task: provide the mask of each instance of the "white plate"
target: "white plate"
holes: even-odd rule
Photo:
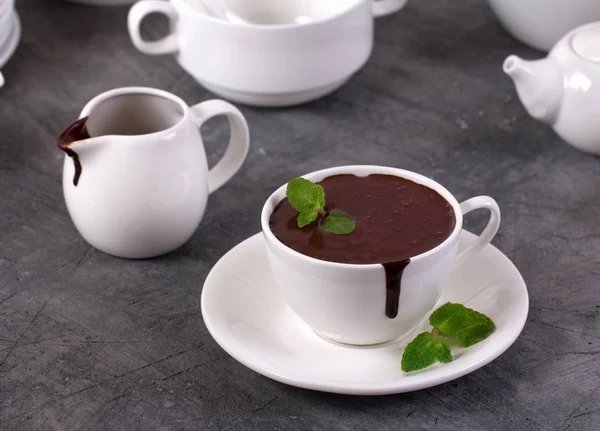
[[[262,234],[257,234],[236,246],[220,259],[208,275],[203,288],[201,304],[203,317],[208,330],[220,346],[235,359],[256,372],[278,381],[303,388],[337,393],[363,395],[377,395],[408,392],[441,384],[465,375],[489,363],[509,348],[521,332],[528,314],[528,296],[525,284],[519,272],[506,256],[491,245],[486,246],[480,254],[453,272],[436,307],[448,301],[461,303],[485,313],[493,319],[498,328],[488,339],[466,349],[453,350],[454,360],[447,364],[438,364],[421,371],[407,374],[401,371],[400,362],[404,347],[418,333],[429,329],[426,318],[408,334],[394,341],[379,346],[356,348],[333,344],[320,338],[292,312],[280,297],[271,275]],[[463,231],[461,235],[461,247],[474,240],[474,234]]]
[[[12,28],[11,33],[9,37],[4,43],[0,45],[0,69],[8,61],[16,49],[20,39],[21,33],[21,26],[20,21],[18,15],[16,11],[14,11],[12,21]]]

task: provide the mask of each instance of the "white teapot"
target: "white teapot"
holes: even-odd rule
[[[559,41],[550,52],[547,58],[533,61],[527,61],[513,55],[506,59],[503,66],[504,72],[512,78],[516,86],[519,98],[531,116],[551,125],[558,135],[568,143],[581,150],[595,154],[600,154],[600,22],[596,22],[578,28],[570,32]]]

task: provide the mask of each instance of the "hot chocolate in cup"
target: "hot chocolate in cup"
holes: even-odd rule
[[[325,197],[327,201],[327,183],[333,179],[339,183],[344,177],[332,177],[341,175],[384,179],[389,176],[401,178],[400,188],[407,186],[442,202],[435,211],[443,211],[452,216],[452,221],[438,242],[424,242],[433,245],[430,249],[420,250],[414,255],[404,255],[400,261],[384,261],[377,263],[345,263],[343,257],[322,249],[318,252],[303,250],[296,241],[293,248],[285,244],[286,240],[281,234],[281,222],[278,226],[273,218],[284,207],[287,185],[283,185],[268,198],[262,210],[261,223],[267,246],[268,257],[273,276],[280,289],[283,298],[292,310],[319,335],[334,342],[355,345],[371,345],[393,340],[413,328],[434,307],[440,296],[444,283],[454,268],[480,251],[496,234],[500,221],[500,210],[493,198],[486,196],[474,197],[459,204],[455,197],[439,183],[417,173],[390,167],[358,165],[337,167],[314,172],[302,177],[317,183],[329,178],[325,183]],[[487,208],[491,214],[489,222],[479,237],[465,250],[458,253],[458,244],[464,215],[478,208]],[[436,219],[431,206],[425,205],[423,209],[423,219]],[[337,249],[343,249],[344,235],[334,238]],[[348,261],[361,262],[365,259],[355,253]],[[381,229],[389,229],[392,237],[396,225],[390,224]],[[410,247],[399,243],[397,248],[410,251]],[[387,195],[381,197],[395,202],[394,196]],[[402,193],[398,192],[397,200],[402,201]],[[327,247],[326,240],[317,247]],[[362,228],[359,219],[356,231]],[[314,224],[311,229],[322,229]],[[377,195],[378,189],[374,188],[373,195]],[[288,228],[294,228],[291,220]]]

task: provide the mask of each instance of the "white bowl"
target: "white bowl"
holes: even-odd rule
[[[373,44],[373,18],[401,8],[407,0],[387,0],[375,3],[371,0],[311,0],[311,6],[319,5],[320,11],[311,10],[312,19],[305,23],[289,22],[288,17],[294,13],[272,10],[285,23],[271,25],[221,20],[202,10],[195,0],[177,0],[163,1],[141,0],[131,8],[128,19],[129,32],[134,45],[141,51],[150,55],[175,54],[180,65],[201,84],[218,95],[241,103],[263,106],[281,106],[297,104],[320,97],[338,88],[363,66],[370,56]],[[170,19],[171,33],[160,41],[148,41],[142,39],[140,32],[141,21],[150,13],[162,13]],[[247,1],[243,15],[256,21],[273,20],[260,4]],[[381,9],[382,2],[390,6],[386,11]]]
[[[600,0],[489,0],[492,9],[501,23],[509,33],[522,42],[534,48],[544,51],[549,51],[566,33],[575,28],[594,21],[600,20]]]

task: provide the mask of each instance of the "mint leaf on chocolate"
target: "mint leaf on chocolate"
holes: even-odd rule
[[[324,218],[321,225],[323,229],[330,233],[339,234],[348,234],[352,232],[356,227],[355,223],[352,219],[345,215],[339,212],[332,211]]]
[[[293,208],[301,213],[306,212],[315,212],[319,210],[323,210],[325,203],[325,195],[323,187],[303,178],[295,178],[288,182],[286,193],[286,196]]]
[[[299,213],[297,219],[298,226],[301,228],[315,221],[318,217],[319,213],[316,211],[305,211]]]
[[[468,347],[488,337],[495,329],[495,324],[490,318],[483,314],[460,304],[446,303],[431,314],[429,321],[433,328],[431,332],[424,332],[420,334],[406,347],[402,357],[401,366],[403,371],[407,372],[419,370],[427,367],[438,361],[443,363],[452,362],[451,348],[446,340],[452,341],[463,347]]]
[[[320,216],[324,216],[321,226],[325,231],[336,234],[350,234],[355,228],[355,222],[347,216],[339,212],[333,212],[329,213],[324,209],[325,205],[325,193],[323,187],[303,178],[294,178],[287,183],[286,196],[291,206],[299,212],[297,219],[297,223],[300,228],[304,227],[316,221]]]
[[[495,324],[490,318],[483,314],[459,304],[451,303],[447,303],[438,309],[430,316],[429,323],[442,334],[456,342],[461,346],[468,347],[488,337],[495,329]]]

